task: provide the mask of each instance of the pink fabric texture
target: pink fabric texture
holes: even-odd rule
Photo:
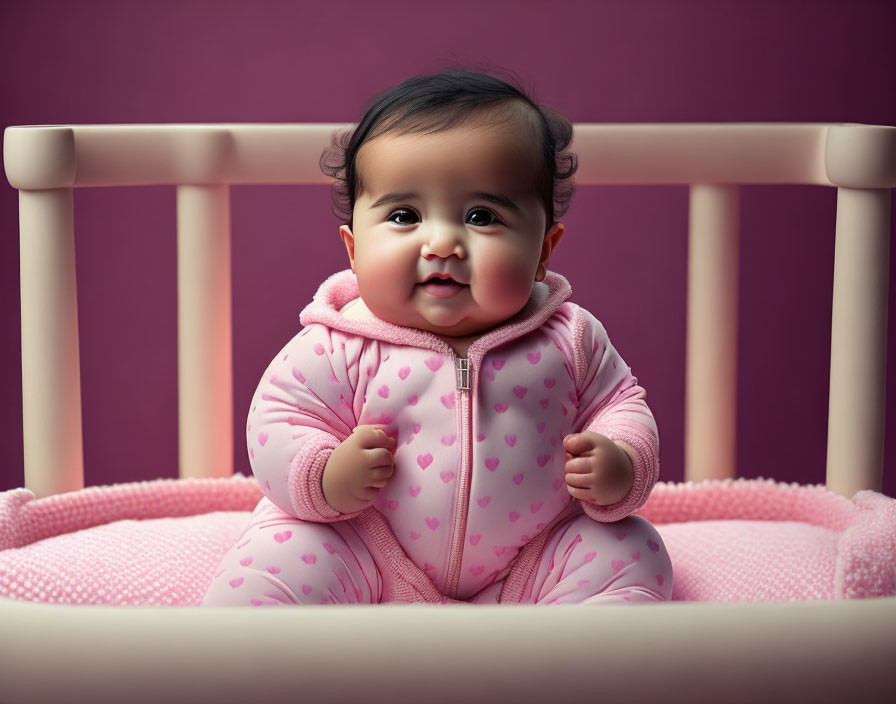
[[[248,512],[262,495],[255,481],[239,475],[227,480],[208,479],[164,480],[96,487],[35,500],[33,493],[22,488],[0,493],[0,597],[65,604],[144,605],[196,606],[221,556],[244,529]]]
[[[522,565],[534,570],[531,552],[522,549],[572,509],[604,524],[624,519],[644,503],[658,477],[658,433],[642,389],[596,317],[568,300],[572,291],[564,277],[549,271],[520,313],[475,340],[462,360],[444,340],[426,331],[399,326],[368,316],[358,320],[341,312],[360,297],[354,273],[344,270],[326,280],[300,318],[304,327],[280,351],[266,369],[251,402],[247,425],[247,443],[253,471],[268,499],[284,513],[303,522],[363,521],[365,538],[376,536],[370,548],[384,555],[406,555],[411,564],[393,558],[377,563],[383,571],[401,568],[396,578],[412,583],[417,591],[428,589],[417,567],[441,595],[465,601]],[[372,503],[375,512],[339,514],[326,504],[321,489],[321,476],[330,452],[360,425],[380,425],[398,441],[394,456],[395,473]],[[588,429],[631,445],[634,488],[618,502],[607,507],[572,499],[565,487],[563,438]],[[467,384],[457,371],[467,365]]]
[[[256,509],[249,527],[225,556],[203,601],[203,605],[226,606],[269,606],[311,604],[373,604],[393,601],[441,604],[464,603],[441,595],[421,569],[417,568],[402,554],[384,555],[380,545],[368,535],[367,518],[377,514],[372,508],[364,512],[362,519],[327,523],[299,521],[264,498]],[[634,515],[613,524],[597,522],[577,510],[550,530],[544,545],[539,546],[536,568],[518,591],[498,579],[464,601],[473,604],[523,603],[540,604],[619,604],[669,600],[672,592],[672,568],[660,536],[647,521]],[[523,577],[518,569],[510,573]]]
[[[158,605],[197,605],[213,577],[215,567],[244,529],[262,493],[253,479],[238,475],[230,479],[164,480],[91,488],[38,500],[24,488],[0,493],[0,597],[67,604]],[[896,595],[896,499],[865,490],[849,500],[827,491],[824,487],[781,484],[773,480],[736,480],[678,484],[658,483],[639,513],[655,525],[671,555],[675,578],[672,600],[699,601],[773,601],[864,598]]]

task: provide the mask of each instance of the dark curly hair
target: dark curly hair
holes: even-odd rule
[[[540,141],[544,165],[537,177],[535,186],[543,201],[547,217],[546,230],[565,213],[575,190],[573,176],[579,166],[576,155],[566,150],[572,140],[573,128],[571,122],[552,109],[534,102],[512,78],[509,82],[493,75],[462,69],[450,69],[437,74],[415,76],[377,95],[355,129],[335,134],[320,158],[320,170],[336,180],[332,188],[334,214],[351,227],[354,204],[363,187],[357,167],[357,154],[364,143],[386,133],[437,133],[459,125],[471,118],[493,121],[521,121],[528,125],[534,138]]]

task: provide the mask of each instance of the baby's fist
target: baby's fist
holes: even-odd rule
[[[397,444],[395,439],[387,435],[385,431],[375,426],[362,425],[355,428],[352,434],[334,449],[324,469],[322,480],[323,497],[332,508],[342,513],[351,513],[362,510],[372,503],[379,491],[393,474],[393,455]]]
[[[634,484],[634,473],[630,458],[620,445],[605,436],[589,431],[569,435],[564,438],[563,445],[567,453],[567,461],[565,466],[567,488],[574,498],[585,500],[598,505],[610,505],[618,502],[628,494]]]

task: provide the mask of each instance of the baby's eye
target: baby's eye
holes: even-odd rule
[[[398,209],[389,215],[387,221],[393,222],[400,225],[407,225],[414,224],[417,218],[416,213],[408,209]],[[410,217],[410,221],[406,219]],[[400,218],[397,220],[394,218]]]
[[[483,227],[499,223],[501,222],[492,212],[483,208],[477,208],[468,214],[468,219],[473,225]]]

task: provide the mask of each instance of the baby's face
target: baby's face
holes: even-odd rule
[[[519,126],[460,127],[434,134],[381,135],[362,146],[357,159],[364,189],[355,202],[352,228],[340,227],[364,303],[380,319],[450,337],[470,336],[493,328],[519,312],[529,298],[541,263],[545,268],[552,250],[563,235],[563,224],[555,223],[546,234],[545,208],[533,186],[542,158]]]

